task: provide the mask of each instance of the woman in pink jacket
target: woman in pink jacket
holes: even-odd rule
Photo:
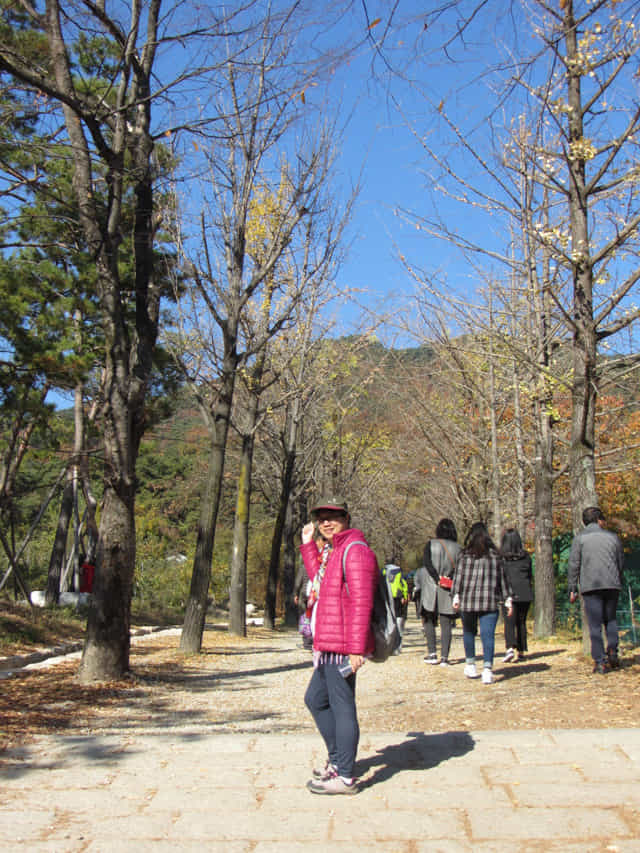
[[[360,530],[349,527],[350,519],[346,503],[340,500],[328,500],[313,508],[311,514],[312,521],[302,529],[301,555],[312,583],[312,595],[317,596],[313,655],[314,671],[305,695],[305,701],[326,744],[329,757],[324,768],[312,771],[314,778],[306,784],[311,792],[321,794],[353,794],[359,791],[353,772],[359,737],[359,730],[355,699],[356,674],[375,647],[370,623],[378,571],[376,558]],[[323,560],[313,540],[315,525],[331,546],[329,556]]]

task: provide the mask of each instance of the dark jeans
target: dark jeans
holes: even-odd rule
[[[530,606],[530,602],[513,601],[512,617],[508,617],[506,608],[502,608],[504,624],[505,645],[506,649],[514,648],[521,652],[525,652],[528,650],[527,643],[527,631],[526,620],[528,611]]]
[[[314,671],[304,698],[307,706],[326,745],[330,762],[337,768],[339,775],[349,778],[353,776],[353,772],[360,734],[355,701],[356,673],[346,678],[340,674],[337,663],[325,663],[318,666]]]
[[[616,613],[619,595],[619,591],[610,588],[582,593],[590,635],[592,659],[597,662],[604,661],[606,657],[602,634],[602,625],[604,625],[607,641],[607,648],[613,653],[617,654],[619,638],[616,617]]]
[[[429,612],[423,609],[421,615],[423,630],[427,644],[428,651],[429,655],[437,653],[436,642],[436,626],[437,612]],[[452,615],[439,614],[439,618],[441,633],[441,658],[448,661],[452,636],[452,627],[456,617]]]
[[[493,611],[462,613],[463,639],[465,657],[468,662],[475,661],[475,637],[478,625],[483,651],[483,662],[486,667],[492,667],[493,663],[495,643],[495,630],[498,618],[498,610]]]

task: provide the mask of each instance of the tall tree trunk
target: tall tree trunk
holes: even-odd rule
[[[536,442],[535,483],[535,575],[534,628],[535,637],[546,637],[555,634],[555,575],[553,561],[552,535],[554,474],[553,469],[553,440],[548,411],[544,401],[536,403],[538,427]]]
[[[289,421],[286,433],[287,437],[285,449],[285,456],[282,470],[280,494],[277,514],[273,532],[265,597],[265,611],[264,622],[265,626],[271,629],[275,628],[277,591],[283,534],[291,497],[291,488],[295,466],[296,454],[295,446],[297,430],[296,414],[298,402],[297,397],[293,404],[294,412],[289,415]]]
[[[526,191],[526,182],[523,180],[522,194],[523,230],[527,276],[530,338],[533,342],[531,361],[537,366],[533,378],[533,410],[535,455],[533,467],[534,473],[534,541],[535,563],[534,612],[534,633],[536,637],[546,637],[555,634],[556,616],[556,604],[555,573],[553,561],[553,489],[556,477],[554,470],[554,444],[553,383],[550,375],[552,346],[549,296],[550,278],[550,255],[548,247],[543,247],[541,276],[538,274],[532,236],[535,232]],[[545,191],[543,206],[544,223],[548,227],[548,197]],[[523,178],[527,173],[528,163],[523,161],[522,168]]]
[[[114,347],[116,358],[107,373],[106,398],[109,402],[109,416],[106,420],[104,436],[105,467],[104,490],[93,592],[93,600],[89,613],[86,639],[79,673],[81,681],[119,679],[129,668],[130,634],[130,610],[135,557],[135,461],[139,441],[132,432],[131,411],[135,412],[137,407],[128,405],[120,384],[112,374],[123,374],[122,354]]]
[[[251,396],[250,427],[242,439],[242,446],[239,469],[231,564],[229,633],[241,636],[246,636],[247,562],[249,531],[251,491],[255,423],[257,418],[258,397]]]
[[[241,636],[246,635],[247,564],[248,550],[253,457],[256,430],[258,423],[262,383],[267,357],[267,337],[258,355],[248,381],[249,400],[246,411],[246,422],[243,436],[238,483],[231,566],[230,611],[229,632]],[[273,277],[269,276],[266,290],[261,307],[260,333],[264,335],[268,331],[273,292]]]
[[[502,523],[502,515],[500,495],[500,476],[498,452],[497,421],[496,411],[497,407],[495,373],[494,350],[493,336],[494,334],[493,295],[490,288],[489,299],[489,320],[490,324],[489,335],[489,392],[491,459],[491,473],[490,482],[491,502],[493,521],[493,536],[495,541],[499,543]]]
[[[285,626],[290,627],[297,627],[299,615],[298,606],[294,600],[297,557],[297,550],[295,544],[295,522],[292,502],[289,500],[283,533],[283,540],[284,544],[282,568],[282,583],[285,611]]]
[[[585,155],[580,151],[583,140],[583,107],[581,95],[581,67],[577,41],[576,24],[573,14],[573,0],[566,0],[565,7],[564,28],[567,62],[569,149],[567,160],[569,175],[569,213],[571,232],[571,254],[573,261],[573,314],[574,318],[573,355],[572,416],[570,459],[570,475],[574,529],[576,533],[582,526],[581,513],[588,505],[597,505],[595,466],[595,409],[597,389],[596,364],[597,346],[593,307],[593,271],[591,258],[588,216],[589,204],[585,180],[586,168]]]
[[[235,370],[237,362],[234,355],[230,355],[223,376],[221,392],[214,407],[211,434],[211,443],[205,492],[202,498],[196,545],[189,596],[187,602],[180,644],[180,650],[191,655],[201,650],[208,600],[216,525],[221,496],[227,440],[235,382]]]
[[[524,539],[525,533],[525,497],[526,467],[524,447],[521,403],[520,378],[515,359],[512,359],[512,366],[513,372],[514,424],[516,460],[516,527]]]
[[[155,144],[150,132],[151,111],[150,80],[157,42],[156,34],[161,0],[151,0],[146,9],[144,50],[133,59],[130,49],[123,58],[125,62],[109,132],[108,149],[98,115],[75,111],[78,100],[63,33],[59,0],[46,3],[46,28],[49,39],[52,73],[57,87],[74,158],[73,187],[86,243],[96,259],[97,283],[105,344],[105,358],[101,392],[101,422],[104,438],[104,485],[93,601],[89,614],[86,639],[78,676],[82,682],[120,678],[129,668],[131,590],[135,561],[135,464],[144,427],[144,407],[158,329],[160,292],[154,277],[153,185],[151,159]],[[136,197],[133,231],[135,271],[135,308],[133,312],[121,284],[118,248],[121,238],[123,199],[126,181],[125,169],[130,169],[128,186]],[[106,167],[105,180],[109,187],[109,211],[99,210],[94,191],[93,155],[98,153]],[[85,139],[85,126],[92,135],[93,147]],[[131,31],[129,42],[134,45],[138,32]],[[136,82],[130,90],[129,71]]]
[[[285,550],[283,569],[284,579],[285,621],[286,625],[297,624],[298,615],[297,606],[293,602],[296,570],[296,562],[293,525],[297,515],[293,508],[293,486],[296,467],[298,442],[303,409],[304,379],[313,331],[313,319],[316,315],[318,291],[314,288],[303,319],[303,327],[301,343],[297,356],[298,364],[296,379],[297,390],[287,411],[284,435],[284,458],[282,467],[280,497],[277,515],[273,533],[265,597],[265,625],[273,629],[275,625],[277,593],[282,544],[284,536]],[[307,241],[303,269],[307,271],[310,242]]]
[[[58,604],[63,565],[65,558],[68,532],[73,510],[74,488],[74,479],[73,466],[69,467],[61,499],[57,526],[49,562],[47,577],[47,584],[45,596],[45,602],[47,606]]]
[[[574,324],[571,441],[569,455],[570,482],[572,499],[572,511],[574,534],[582,528],[582,512],[588,506],[598,506],[595,469],[595,412],[597,389],[596,363],[597,344],[593,310],[593,272],[588,221],[589,203],[586,186],[586,160],[581,150],[583,142],[583,107],[581,93],[581,65],[572,0],[565,0],[564,33],[567,61],[569,144],[567,163],[569,175],[569,214],[571,233],[571,256],[573,260],[573,310]],[[588,653],[590,645],[584,609],[582,604],[583,632],[583,650]]]
[[[69,526],[77,497],[78,469],[79,461],[84,448],[84,422],[82,404],[82,384],[75,388],[74,403],[74,455],[68,470],[65,485],[63,490],[57,527],[48,568],[47,585],[45,600],[47,605],[57,604],[61,590],[62,569],[65,557]]]

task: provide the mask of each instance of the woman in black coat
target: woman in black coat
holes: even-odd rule
[[[506,652],[502,662],[514,661],[517,650],[519,661],[523,659],[527,649],[527,634],[526,619],[533,596],[532,585],[532,568],[531,557],[524,549],[520,535],[515,528],[509,528],[504,532],[501,543],[501,553],[504,560],[505,570],[513,592],[513,607],[511,616],[509,616],[503,606],[504,631]]]

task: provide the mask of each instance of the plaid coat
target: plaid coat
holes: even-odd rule
[[[457,562],[453,580],[452,594],[460,596],[460,609],[462,613],[493,611],[498,609],[499,603],[513,594],[505,571],[503,558],[495,551],[491,550],[487,556],[477,558],[465,551],[461,552]]]

